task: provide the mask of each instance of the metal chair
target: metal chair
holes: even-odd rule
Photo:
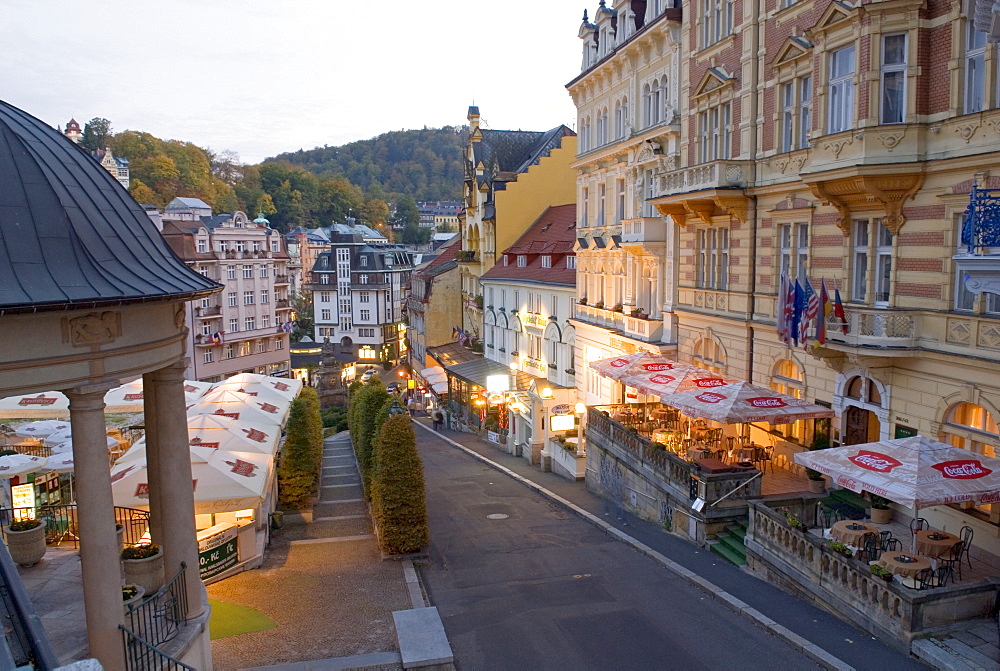
[[[930,586],[935,587],[945,587],[949,581],[954,582],[954,575],[952,566],[940,566],[934,571]]]
[[[942,566],[946,566],[953,569],[957,568],[959,579],[962,579],[962,567],[961,558],[966,551],[963,541],[958,541],[955,545],[951,547],[948,553],[938,558],[938,564]]]
[[[870,533],[862,536],[860,547],[861,548],[858,552],[858,556],[859,560],[870,563],[878,560],[881,555],[881,548],[875,534]]]
[[[901,580],[901,584],[912,589],[922,590],[930,587],[934,580],[934,573],[932,568],[927,568],[919,571],[911,578],[905,578]]]
[[[971,570],[971,559],[969,554],[974,533],[974,530],[968,526],[963,526],[960,532],[960,537],[963,544],[962,553]],[[961,555],[958,560],[961,561]]]
[[[910,526],[911,534],[915,535],[917,531],[922,530],[928,529],[928,524],[926,519],[922,518],[916,518],[910,521]]]
[[[884,551],[889,540],[893,539],[891,531],[882,531],[878,533],[880,547]]]
[[[898,539],[893,537],[888,539],[884,544],[882,548],[882,552],[897,551],[902,551],[902,543]]]

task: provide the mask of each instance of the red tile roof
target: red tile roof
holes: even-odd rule
[[[450,261],[454,261],[456,252],[461,250],[462,246],[462,240],[461,235],[456,235],[453,241],[445,245],[440,248],[438,256],[430,262],[427,266],[417,269],[416,273],[427,274],[432,270]]]
[[[549,207],[513,245],[497,257],[497,263],[481,278],[485,280],[496,280],[505,279],[521,281],[533,281],[574,286],[576,282],[576,270],[566,268],[566,257],[574,256],[575,228],[576,204]],[[551,256],[551,268],[542,268],[542,256]],[[520,254],[526,256],[526,266],[517,267],[517,258]],[[508,264],[504,264],[504,255],[508,256]]]

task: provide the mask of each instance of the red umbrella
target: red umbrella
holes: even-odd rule
[[[663,396],[690,390],[702,390],[711,389],[740,382],[736,379],[714,373],[697,367],[678,364],[675,368],[660,370],[652,366],[638,373],[626,376],[620,380],[625,385],[636,388],[640,392],[648,395]]]
[[[590,367],[597,371],[602,376],[621,381],[626,377],[631,375],[658,372],[675,374],[695,367],[668,359],[660,355],[644,351],[626,355],[618,356],[591,362]]]
[[[708,389],[695,389],[666,396],[661,399],[665,404],[678,409],[689,417],[703,418],[727,424],[757,422],[767,422],[775,424],[788,424],[802,419],[834,417],[834,413],[831,409],[745,382],[739,382]]]

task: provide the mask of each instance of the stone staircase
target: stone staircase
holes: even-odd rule
[[[746,551],[744,541],[747,529],[747,521],[739,520],[728,524],[726,529],[707,542],[709,551],[725,559],[736,566],[742,566],[746,564]]]

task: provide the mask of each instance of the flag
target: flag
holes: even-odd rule
[[[800,325],[803,317],[803,313],[805,306],[805,292],[797,277],[794,283],[794,294],[792,314],[789,328],[790,336],[795,346],[798,346],[800,337]]]
[[[803,317],[800,326],[800,339],[801,343],[805,348],[810,324],[818,316],[820,307],[820,301],[818,296],[812,286],[808,277],[804,278],[803,288],[805,295],[805,302],[803,310]]]
[[[826,340],[826,321],[831,309],[828,292],[825,283],[825,279],[821,279],[821,286],[819,296],[819,314],[816,325],[816,340],[821,344],[825,344]]]
[[[211,340],[213,344],[221,344],[223,341],[223,332],[219,331],[221,332],[216,332],[211,335]]]
[[[842,330],[845,335],[849,333],[849,327],[839,291],[839,284],[835,284],[835,291],[833,311],[834,316],[841,321],[842,326]]]
[[[785,312],[787,297],[787,290],[788,278],[785,272],[781,272],[775,314],[777,335],[780,341],[787,344],[788,340],[787,327],[787,322]]]
[[[795,284],[786,276],[786,289],[784,309],[785,344],[790,346],[792,338],[795,334],[793,331],[793,320],[795,301]]]

